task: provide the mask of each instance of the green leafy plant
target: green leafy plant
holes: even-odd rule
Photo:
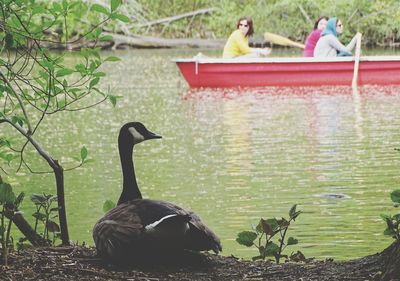
[[[238,243],[247,247],[256,247],[260,254],[252,258],[253,260],[264,259],[268,257],[274,257],[277,264],[279,264],[281,258],[289,259],[293,256],[293,260],[299,260],[299,257],[305,257],[300,251],[293,255],[293,253],[289,258],[287,255],[282,254],[287,246],[298,244],[298,240],[292,237],[286,238],[287,232],[292,222],[294,222],[301,212],[296,210],[297,205],[293,205],[289,212],[289,219],[282,218],[278,219],[274,218],[270,219],[266,219],[261,218],[258,224],[254,229],[256,231],[245,231],[238,233],[238,236],[236,240]],[[278,235],[277,244],[273,241]]]
[[[72,112],[89,108],[108,100],[114,106],[118,98],[103,90],[100,81],[106,74],[102,69],[105,64],[120,60],[114,56],[102,58],[100,52],[103,43],[112,39],[111,35],[103,34],[102,26],[107,22],[117,21],[128,22],[129,18],[118,11],[122,1],[118,0],[104,1],[109,5],[103,6],[89,1],[75,0],[43,1],[19,0],[1,0],[0,8],[0,127],[9,126],[13,131],[0,137],[0,170],[10,174],[9,170],[15,167],[17,172],[24,168],[32,173],[51,173],[55,174],[59,222],[61,230],[61,239],[63,244],[69,244],[69,239],[64,192],[64,172],[76,168],[89,161],[86,148],[81,148],[81,156],[77,165],[64,168],[61,162],[54,158],[51,148],[44,147],[36,137],[46,119],[57,120],[50,117],[61,112]],[[38,170],[32,164],[26,152],[33,149],[47,165],[48,170]],[[69,60],[69,52],[51,52],[50,48],[58,47],[75,50],[74,63]],[[18,162],[13,167],[11,162]]]
[[[53,219],[57,218],[58,207],[52,207],[52,203],[57,201],[57,196],[52,195],[43,193],[44,194],[32,194],[30,198],[33,203],[34,203],[36,207],[36,212],[32,215],[35,219],[35,225],[34,229],[37,233],[38,222],[42,222],[44,227],[42,235],[44,239],[49,240],[49,233],[52,233],[52,243],[54,246],[56,238],[59,236],[60,230],[59,226]]]
[[[0,239],[0,243],[2,250],[2,255],[5,266],[8,264],[8,256],[9,252],[13,249],[13,239],[11,235],[12,219],[15,213],[18,212],[18,208],[22,201],[24,197],[24,193],[22,192],[16,197],[14,193],[11,185],[7,183],[2,182],[0,177]]]
[[[400,213],[393,215],[380,214],[381,218],[386,222],[387,226],[387,227],[384,231],[384,235],[390,236],[397,240],[398,241],[400,241],[400,230],[399,226],[400,222]],[[399,207],[400,205],[400,190],[394,190],[390,195],[391,199],[393,202],[395,207]]]
[[[112,209],[115,208],[116,204],[111,200],[106,200],[103,205],[103,212],[106,213]]]

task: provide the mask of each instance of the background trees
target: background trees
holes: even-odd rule
[[[319,1],[309,0],[292,1],[288,0],[275,0],[271,1],[259,0],[238,1],[221,0],[217,1],[203,0],[186,1],[182,0],[168,0],[164,1],[148,0],[131,1],[127,3],[136,3],[136,15],[132,20],[131,28],[136,33],[168,36],[172,38],[187,37],[214,38],[226,38],[235,26],[237,19],[244,15],[252,16],[255,24],[256,32],[255,36],[262,37],[263,33],[267,31],[280,34],[298,41],[304,41],[313,26],[314,21],[321,15],[334,16],[341,18],[346,27],[344,36],[351,36],[358,30],[363,33],[363,42],[368,44],[389,46],[398,43],[400,39],[398,23],[400,22],[400,2],[395,0],[379,0],[375,1],[363,0],[343,0],[333,1],[323,0]],[[156,25],[149,27],[139,25],[149,21],[195,10],[210,7],[217,9],[209,15],[205,15],[194,17],[189,17],[183,20]]]

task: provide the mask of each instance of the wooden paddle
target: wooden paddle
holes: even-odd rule
[[[358,78],[359,63],[361,50],[361,41],[362,35],[360,32],[357,38],[355,54],[355,59],[353,76],[352,85],[353,89],[356,88],[357,88]]]
[[[305,47],[305,45],[291,40],[285,37],[273,33],[265,32],[264,35],[264,39],[274,44],[285,46],[291,46],[300,48],[304,49]]]

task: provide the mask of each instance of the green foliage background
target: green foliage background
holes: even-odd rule
[[[177,38],[184,37],[217,38],[226,38],[235,27],[238,18],[245,15],[252,17],[255,25],[255,37],[262,37],[263,33],[267,31],[280,34],[302,42],[312,28],[315,20],[322,15],[339,17],[345,25],[345,32],[343,37],[350,37],[358,31],[362,32],[364,43],[375,45],[386,45],[400,41],[399,27],[400,23],[400,0],[379,0],[375,1],[367,0],[265,0],[238,0],[234,1],[224,0],[213,1],[209,0],[166,0],[162,1],[154,0],[137,0],[136,4],[140,6],[139,12],[141,16],[136,18],[137,22],[149,21],[167,17],[205,8],[217,8],[213,13],[175,21],[168,24],[163,24],[150,28],[133,29],[138,33],[156,35],[161,34],[165,37]]]

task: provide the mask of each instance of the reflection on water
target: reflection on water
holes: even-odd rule
[[[385,226],[378,215],[382,213],[394,213],[388,194],[399,185],[400,154],[393,149],[400,147],[400,134],[399,127],[400,87],[361,87],[359,95],[354,96],[350,87],[219,89],[188,90],[177,68],[170,60],[179,56],[192,57],[193,51],[135,51],[119,52],[123,61],[105,70],[109,73],[104,85],[109,85],[113,94],[124,96],[115,109],[106,103],[88,111],[56,116],[48,122],[38,138],[67,167],[72,160],[68,156],[78,155],[81,146],[86,145],[95,162],[81,169],[66,173],[67,212],[73,241],[92,243],[91,230],[95,222],[102,214],[102,204],[107,199],[117,200],[120,192],[121,176],[116,140],[119,128],[125,122],[134,120],[141,121],[151,130],[162,135],[164,139],[146,142],[135,147],[134,157],[139,185],[145,197],[167,200],[192,209],[201,216],[222,239],[224,255],[253,256],[255,250],[241,247],[234,241],[238,232],[249,229],[261,218],[287,216],[289,208],[296,203],[303,212],[289,234],[299,239],[299,246],[288,251],[302,250],[306,255],[319,258],[332,257],[343,259],[372,254],[385,248],[392,240],[381,235]],[[42,177],[26,174],[18,178],[21,182],[20,189],[55,193],[52,175]],[[26,214],[31,213],[29,203],[25,202],[23,207]]]
[[[211,165],[218,167],[219,177],[226,177],[222,188],[225,192],[226,204],[225,222],[222,229],[232,228],[228,237],[224,237],[230,247],[237,248],[239,255],[251,255],[250,250],[242,249],[235,244],[231,233],[257,223],[258,217],[287,216],[287,211],[292,204],[299,204],[304,212],[295,225],[294,233],[300,240],[300,248],[310,248],[307,253],[320,257],[332,256],[342,258],[359,256],[377,251],[389,243],[381,234],[385,225],[380,222],[379,215],[384,210],[392,212],[388,196],[398,181],[399,155],[392,149],[399,146],[399,133],[397,129],[399,114],[396,109],[400,101],[400,87],[381,88],[369,86],[362,88],[361,94],[354,96],[350,87],[290,88],[269,88],[230,90],[191,90],[186,93],[185,100],[196,105],[199,111],[223,107],[224,111],[220,112],[212,117],[208,114],[197,114],[199,120],[217,118],[222,114],[224,138],[221,148],[224,152],[224,164],[210,156],[208,160]],[[371,248],[365,244],[377,239],[378,247]]]

